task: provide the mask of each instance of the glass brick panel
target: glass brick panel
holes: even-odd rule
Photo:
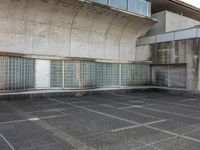
[[[122,67],[121,70],[121,82],[122,86],[127,86],[142,85],[146,85],[150,83],[149,72],[150,74],[149,69],[149,65],[141,64],[122,64],[121,67]]]
[[[31,88],[34,88],[35,84],[35,70],[34,72],[35,64],[35,60],[33,59],[23,58],[19,57],[15,57],[1,56],[0,59],[1,64],[0,66],[1,70],[0,75],[2,77],[0,81],[0,90],[23,90]]]
[[[115,87],[119,86],[119,64],[105,63],[96,63],[96,69],[95,73],[96,79],[96,85],[99,87]]]
[[[80,62],[78,61],[65,61],[64,64],[64,87],[67,88],[76,88],[81,87],[83,86],[80,79]]]
[[[50,72],[51,76],[50,74],[50,86],[56,88],[62,88],[63,86],[63,61],[51,61],[51,65]]]

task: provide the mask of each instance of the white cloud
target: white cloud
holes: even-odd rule
[[[200,0],[181,0],[183,1],[198,8],[200,8]]]

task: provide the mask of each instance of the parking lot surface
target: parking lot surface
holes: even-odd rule
[[[200,97],[190,96],[181,96],[171,95],[167,93],[151,92],[140,93],[140,91],[123,95],[88,96],[80,97],[60,97],[23,100],[18,99],[14,100],[6,100],[0,101],[0,150],[96,150],[181,150],[200,150]]]

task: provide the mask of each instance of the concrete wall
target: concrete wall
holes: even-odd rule
[[[137,37],[145,34],[147,30],[154,22],[150,19],[141,18],[137,16],[130,15],[100,7],[80,2],[76,0],[5,0],[0,0],[0,51],[28,54],[45,55],[53,55],[63,57],[84,57],[115,60],[120,61],[135,61],[135,47]]]
[[[167,11],[163,11],[152,15],[152,17],[157,19],[160,22],[156,24],[148,31],[147,35],[153,35],[162,34],[162,33],[174,31],[184,29],[193,27],[197,25],[200,25],[200,22],[184,16]]]
[[[165,64],[175,64],[173,65],[180,64],[186,64],[186,72],[187,76],[186,83],[187,89],[192,90],[200,90],[200,64],[199,57],[200,59],[200,51],[199,53],[200,45],[200,39],[198,38],[193,38],[195,39],[191,39],[176,41],[162,43],[154,44],[151,46],[152,52],[152,58],[153,64],[158,64],[156,65]]]
[[[177,31],[175,30],[180,30],[193,27],[197,25],[200,25],[200,22],[196,20],[194,20],[190,18],[184,17],[186,16],[181,16],[177,14],[172,13],[168,11],[166,11],[166,32]]]
[[[151,46],[149,45],[144,45],[146,46],[142,46],[136,47],[136,61],[151,61]]]
[[[157,19],[158,21],[158,23],[154,24],[150,29],[147,34],[148,36],[155,35],[163,33],[165,33],[166,29],[165,31],[166,21],[166,13],[164,10],[163,12],[157,13],[152,15],[152,17]]]

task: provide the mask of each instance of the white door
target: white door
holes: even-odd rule
[[[50,87],[50,61],[48,60],[36,60],[36,88],[41,89],[46,89]]]

